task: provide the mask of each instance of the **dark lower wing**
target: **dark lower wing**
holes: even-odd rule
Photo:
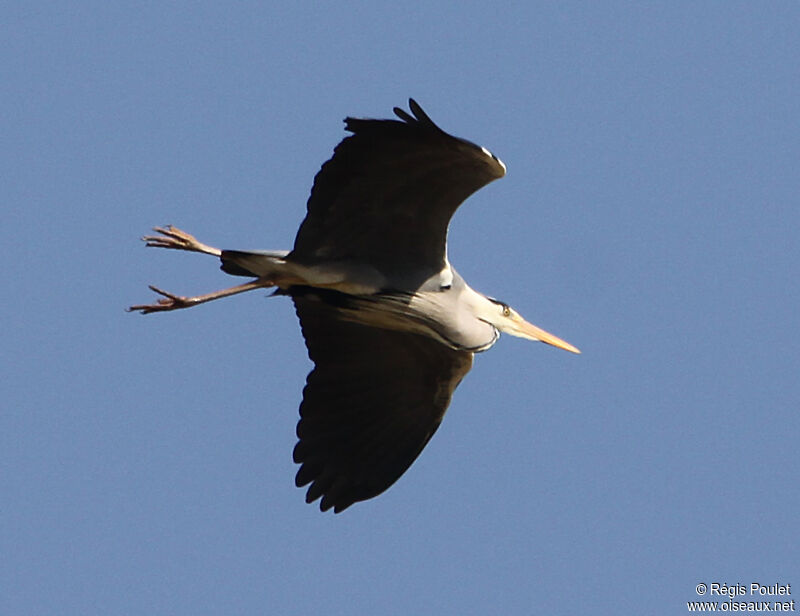
[[[320,510],[341,511],[355,502],[372,498],[390,487],[411,465],[439,426],[454,390],[472,364],[472,353],[453,350],[434,340],[417,334],[375,328],[343,320],[336,307],[324,302],[311,290],[297,289],[293,298],[310,357],[315,364],[306,381],[297,429],[298,441],[294,451],[294,460],[301,465],[296,478],[298,488],[310,483],[306,499],[309,504],[321,496]]]

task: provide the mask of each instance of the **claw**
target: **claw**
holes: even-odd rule
[[[148,235],[141,238],[148,247],[152,247],[199,252],[216,256],[220,256],[222,252],[218,249],[207,245],[200,242],[193,236],[171,225],[164,227],[154,227],[152,230],[161,235]]]
[[[199,303],[196,298],[189,298],[170,293],[152,285],[148,287],[154,292],[164,297],[159,299],[155,303],[146,305],[135,305],[128,308],[128,312],[138,311],[144,314],[166,311],[190,307]]]
[[[174,295],[159,288],[153,285],[148,285],[149,288],[156,293],[161,295],[172,300],[178,300],[179,296]]]

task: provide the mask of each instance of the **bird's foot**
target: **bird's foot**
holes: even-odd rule
[[[162,312],[191,307],[201,303],[198,298],[179,296],[162,290],[150,284],[149,288],[156,293],[163,296],[154,303],[145,305],[135,305],[131,306],[126,310],[129,312],[138,311],[142,314],[149,314],[155,312]]]
[[[201,243],[193,236],[171,225],[164,227],[156,227],[152,230],[161,235],[144,236],[141,239],[146,242],[146,246],[197,252],[208,254],[219,257],[222,254],[220,249]],[[169,295],[157,290],[156,291],[170,297]]]

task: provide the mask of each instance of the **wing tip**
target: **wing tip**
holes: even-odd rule
[[[437,125],[433,121],[414,98],[409,98],[408,104],[413,116],[403,109],[395,106],[393,110],[397,116],[408,124],[430,128],[441,133],[445,132]],[[486,148],[455,136],[454,138],[458,140],[480,149],[485,155],[491,159],[494,170],[493,174],[495,178],[501,178],[505,176],[507,171],[506,165],[494,154]]]
[[[338,514],[360,500],[364,500],[370,496],[360,498],[345,479],[341,477],[334,477],[323,472],[307,472],[311,469],[303,463],[295,478],[295,485],[299,488],[308,485],[305,497],[305,503],[310,504],[320,499],[319,508],[321,512],[326,512],[331,509]]]
[[[393,107],[393,113],[400,120],[388,119],[362,118],[349,116],[344,119],[345,126],[345,130],[354,133],[373,127],[393,125],[398,126],[409,126],[444,134],[447,135],[430,117],[422,108],[414,98],[408,98],[408,106],[411,113],[402,108],[397,106]]]
[[[405,122],[409,124],[413,124],[418,121],[406,111],[400,107],[395,106],[393,109],[394,114],[399,118]]]
[[[434,123],[430,117],[417,102],[414,98],[408,98],[408,104],[411,114],[399,107],[394,107],[393,111],[395,115],[408,124],[426,127],[441,131],[441,129]]]

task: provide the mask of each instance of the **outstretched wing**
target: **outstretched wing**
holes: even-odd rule
[[[297,432],[299,440],[294,450],[294,460],[301,465],[296,477],[297,487],[310,484],[305,501],[310,503],[322,496],[320,507],[323,512],[333,507],[337,514],[355,502],[372,498],[390,487],[412,464],[439,426],[455,388],[472,366],[472,353],[454,350],[430,338],[415,334],[370,327],[342,319],[336,307],[322,298],[337,292],[294,288],[292,295],[310,357],[315,364],[304,389]]]
[[[346,119],[346,130],[353,132],[335,148],[333,157],[323,165],[315,179],[307,207],[307,215],[298,232],[290,259],[306,262],[314,262],[350,259],[371,265],[392,279],[416,271],[438,272],[445,266],[447,226],[455,210],[472,193],[505,173],[505,165],[487,150],[467,141],[449,135],[436,126],[415,101],[410,98],[409,105],[413,116],[397,107],[393,110],[400,120]]]

